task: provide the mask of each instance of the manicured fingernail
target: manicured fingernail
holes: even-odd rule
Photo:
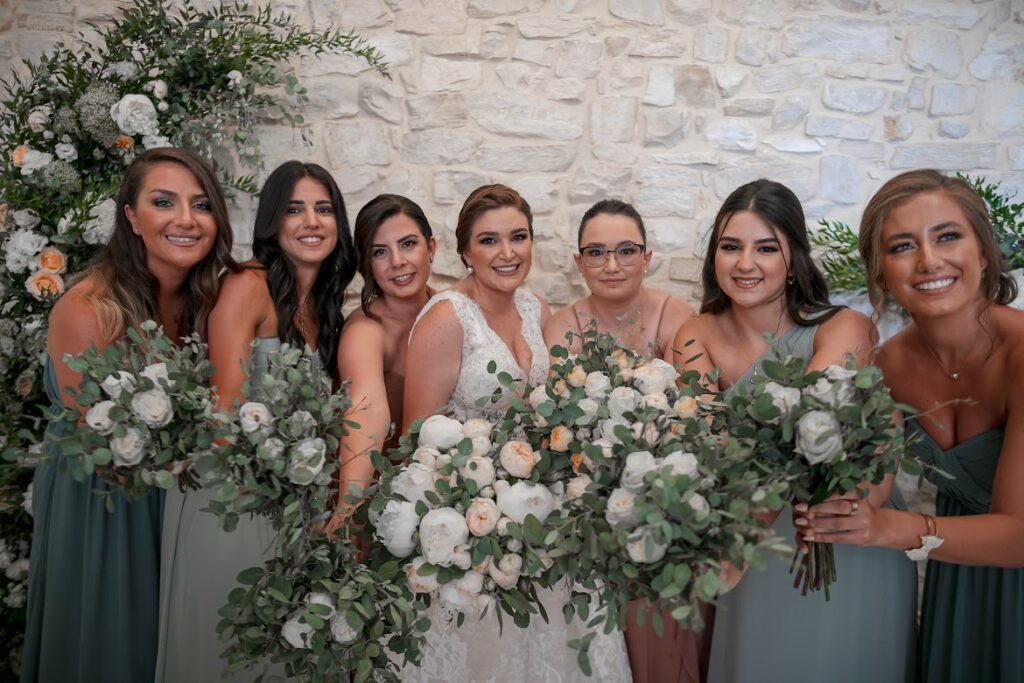
[[[808,542],[812,542],[815,540],[814,539],[813,535],[808,534],[803,537],[804,541]]]
[[[795,504],[794,509],[799,512],[805,512],[809,509],[807,505],[803,503],[800,503],[796,505]]]
[[[802,518],[798,518],[793,522],[798,526],[806,526],[808,525],[808,521],[806,519]]]

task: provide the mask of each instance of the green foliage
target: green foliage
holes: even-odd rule
[[[1013,197],[999,192],[999,182],[988,183],[983,176],[973,178],[966,174],[957,173],[958,177],[971,185],[985,202],[989,212],[993,230],[1002,253],[1004,268],[1010,270],[1024,268],[1024,203],[1012,202]]]

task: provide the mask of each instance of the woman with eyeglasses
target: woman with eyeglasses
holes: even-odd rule
[[[578,234],[579,253],[573,257],[592,293],[552,316],[544,331],[546,344],[565,346],[574,354],[581,349],[583,331],[590,329],[612,334],[621,345],[643,355],[660,357],[672,362],[672,341],[676,330],[695,313],[688,304],[664,291],[645,287],[643,280],[652,255],[646,245],[646,231],[641,217],[632,205],[609,198],[596,203],[583,216]],[[638,626],[635,610],[641,608],[638,602],[631,611],[625,636],[633,679],[639,683],[650,681],[699,681],[698,663],[702,642],[696,634],[678,628],[671,616],[663,615],[664,631],[659,637],[650,626],[653,609],[645,613],[644,626]]]
[[[580,351],[582,331],[595,327],[598,332],[612,334],[621,345],[643,355],[660,357],[672,362],[671,344],[676,330],[695,313],[688,304],[664,291],[644,286],[644,277],[653,253],[647,249],[645,228],[641,217],[633,206],[619,200],[609,199],[597,202],[583,216],[578,233],[579,253],[574,255],[574,259],[591,293],[552,316],[544,330],[545,340],[549,346],[562,345],[574,353]],[[567,341],[568,333],[573,333],[571,340]]]

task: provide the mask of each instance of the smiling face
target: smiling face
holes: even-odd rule
[[[134,206],[124,205],[124,211],[133,232],[141,238],[146,252],[147,268],[158,277],[163,273],[179,276],[200,262],[212,250],[217,230],[209,198],[194,175],[183,165],[171,162],[162,162],[153,165],[144,178]]]
[[[328,189],[316,180],[307,176],[299,179],[293,188],[288,205],[282,218],[277,237],[278,243],[285,254],[296,266],[319,268],[320,264],[329,256],[336,246],[338,235],[335,211]]]
[[[424,238],[417,223],[411,218],[403,214],[397,214],[381,223],[374,234],[370,250],[370,254],[373,277],[385,296],[400,298],[414,297],[425,291],[431,272],[430,263],[436,247],[434,238]]]
[[[580,236],[580,248],[583,254],[575,254],[574,259],[594,298],[616,301],[629,301],[642,289],[644,273],[651,259],[651,251],[645,251],[643,235],[635,221],[628,216],[608,214],[598,214],[586,222]],[[607,259],[602,266],[588,266],[586,257],[596,261],[603,253],[607,255]],[[626,256],[632,263],[622,264],[620,254]]]
[[[789,273],[787,264],[791,262],[789,245],[778,231],[774,230],[756,213],[749,211],[739,211],[732,215],[723,227],[717,243],[714,259],[715,276],[722,291],[736,306],[753,307],[779,299],[784,293]]]
[[[472,267],[477,284],[503,292],[514,292],[524,281],[532,264],[532,240],[526,215],[515,207],[507,206],[485,212],[472,225],[470,237],[463,256],[468,265]]]
[[[986,265],[975,233],[959,204],[943,191],[935,190],[918,194],[892,210],[882,225],[880,261],[885,286],[899,304],[913,317],[941,316],[976,304],[981,296],[982,273]]]

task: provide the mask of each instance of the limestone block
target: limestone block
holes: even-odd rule
[[[521,13],[528,10],[529,4],[529,0],[469,0],[467,11],[469,16],[475,18],[490,18],[503,15],[516,14]]]
[[[970,127],[966,122],[962,121],[947,119],[943,119],[939,121],[938,130],[938,134],[942,137],[954,139],[961,139],[967,136],[970,132]]]
[[[333,167],[339,167],[348,164],[387,166],[391,163],[394,157],[392,145],[387,126],[377,121],[356,121],[352,122],[328,122],[324,124],[325,145],[328,159]]]
[[[938,24],[953,29],[970,30],[982,19],[987,9],[974,4],[959,2],[937,2],[933,0],[909,0],[893,14],[893,20],[909,25],[915,25]]]
[[[9,30],[13,24],[14,16],[14,8],[12,5],[11,0],[0,0],[0,30],[5,32]]]
[[[403,115],[403,99],[404,93],[400,85],[392,81],[382,80],[378,82],[361,81],[359,88],[359,101],[363,109],[391,123],[400,123]]]
[[[883,116],[884,134],[885,139],[890,142],[906,140],[912,135],[914,128],[908,116],[907,115],[898,114]]]
[[[694,248],[694,232],[690,226],[691,221],[684,221],[674,215],[670,217],[653,216],[649,217],[636,206],[644,218],[648,236],[648,245],[657,253],[670,253],[680,256],[689,256],[693,254]]]
[[[571,110],[562,106],[547,104],[532,98],[524,98],[496,93],[481,92],[466,96],[470,117],[484,129],[493,133],[516,137],[531,137],[563,141],[578,139],[582,134],[583,126],[579,116]]]
[[[987,85],[984,89],[981,129],[990,139],[999,140],[1010,137],[1024,137],[1024,85],[1015,84]]]
[[[652,154],[653,158],[656,162],[668,165],[703,166],[712,167],[718,167],[720,163],[720,156],[718,152],[709,150],[705,151],[683,152]]]
[[[932,168],[953,171],[967,171],[997,167],[997,145],[982,143],[959,143],[941,142],[908,144],[895,147],[889,164],[891,169]]]
[[[258,126],[256,133],[260,141],[260,149],[265,159],[280,162],[295,158],[321,158],[314,138],[308,134],[308,130],[293,129],[288,126]],[[263,172],[268,175],[273,166],[269,167]]]
[[[783,27],[787,13],[782,0],[723,0],[719,12],[719,16],[728,23],[765,28],[778,29]]]
[[[665,22],[660,0],[609,0],[608,12],[614,16],[627,21],[659,26]]]
[[[448,94],[434,94],[411,97],[407,99],[406,104],[409,114],[408,126],[412,130],[443,127],[450,128],[464,125],[467,120],[467,115],[465,97],[457,92]]]
[[[527,279],[527,286],[539,297],[550,304],[556,306],[567,305],[575,298],[566,279],[561,277],[542,276],[539,271],[537,275]]]
[[[777,58],[779,46],[778,33],[773,31],[768,31],[757,29],[745,29],[740,31],[737,37],[735,48],[735,59],[738,63],[750,66],[761,66],[767,62],[773,62]]]
[[[673,147],[684,138],[689,122],[689,113],[679,109],[667,109],[663,110],[645,111],[644,116],[645,125],[644,136],[644,147],[659,145],[667,147]]]
[[[980,52],[969,64],[968,70],[971,75],[980,80],[1010,80],[1019,79],[1024,71],[1024,43],[1018,30],[989,33]]]
[[[621,142],[629,142],[633,140],[636,127],[636,120],[637,98],[625,96],[611,96],[601,98],[591,104],[590,110],[591,138],[594,143]]]
[[[723,115],[730,116],[757,117],[770,115],[774,107],[775,101],[769,98],[737,98],[725,103],[723,110]]]
[[[962,85],[951,83],[933,85],[931,100],[928,113],[933,116],[941,116],[970,114],[975,110],[977,97],[977,87],[972,85]]]
[[[777,151],[783,152],[804,154],[811,153],[817,153],[823,151],[823,146],[814,138],[777,135],[768,135],[763,140],[763,142]]]
[[[479,56],[481,43],[479,25],[473,25],[468,28],[464,34],[454,36],[446,35],[423,37],[420,41],[422,53],[438,56],[468,56],[472,57]]]
[[[413,38],[407,36],[394,34],[394,35],[377,36],[367,37],[368,43],[374,46],[383,53],[386,60],[392,68],[410,63],[414,50]]]
[[[685,25],[695,25],[707,23],[711,13],[711,0],[668,0],[667,5],[667,12],[681,23]]]
[[[555,100],[578,101],[582,99],[586,89],[586,81],[576,78],[554,78],[546,83],[544,91],[545,95],[550,99]]]
[[[805,20],[788,20],[781,36],[781,51],[788,56],[822,58],[839,61],[861,61],[869,63],[893,63],[896,58],[895,39],[892,25],[886,22],[864,20],[845,17],[818,17]]]
[[[675,169],[649,168],[644,170],[639,180],[638,188],[633,195],[633,203],[637,210],[645,219],[659,217],[676,216],[690,219],[696,215],[697,203],[697,191],[700,185],[699,174],[685,169]],[[648,229],[650,237],[650,224]]]
[[[794,192],[801,201],[807,201],[817,193],[817,170],[794,162],[791,158],[786,158],[761,154],[743,157],[739,157],[731,160],[713,174],[713,182],[715,194],[720,200],[724,200],[734,189],[746,183],[759,178],[771,178],[785,185]]]
[[[626,164],[627,165],[635,164],[637,161],[637,156],[633,146],[629,145],[615,144],[599,144],[592,147],[591,152],[592,156],[599,161],[609,164],[616,165]]]
[[[441,170],[433,173],[433,198],[436,203],[444,205],[461,204],[472,191],[481,186],[492,182],[491,177],[476,172],[455,170]]]
[[[378,182],[377,191],[398,194],[409,198],[421,205],[426,205],[432,194],[423,177],[428,171],[422,168],[400,165],[399,167],[387,170]]]
[[[350,54],[331,54],[326,53],[318,55],[305,54],[301,56],[299,73],[304,78],[335,75],[355,76],[371,69],[367,61],[360,57]]]
[[[74,22],[71,14],[62,14],[38,12],[24,12],[17,15],[17,23],[19,28],[34,31],[50,31],[66,33],[72,33],[74,29]]]
[[[582,40],[566,40],[561,43],[558,57],[555,66],[555,75],[561,77],[593,78],[600,72],[603,52],[603,42]]]
[[[51,52],[54,46],[68,38],[65,34],[52,32],[20,30],[15,33],[15,44],[18,56],[26,62],[38,63],[43,56]]]
[[[642,100],[644,104],[662,107],[667,107],[673,105],[675,101],[675,68],[669,65],[657,64],[652,66],[648,78],[646,92]]]
[[[628,52],[629,56],[648,57],[678,57],[686,54],[689,43],[689,33],[680,27],[671,29],[648,29],[633,34],[633,39]]]
[[[524,61],[544,66],[550,66],[554,64],[557,57],[557,43],[553,41],[521,40],[516,42],[513,51],[513,59]]]
[[[524,63],[514,62],[500,64],[495,67],[495,71],[507,91],[518,93],[528,93],[533,91],[537,85],[543,78],[544,70],[537,67],[532,67]]]
[[[707,127],[706,136],[709,143],[714,148],[727,151],[754,151],[758,143],[758,136],[757,132],[750,123],[744,120],[735,121],[717,121],[712,123]]]
[[[888,91],[884,87],[867,85],[854,85],[843,83],[828,83],[825,87],[822,99],[823,104],[829,109],[846,112],[862,114],[873,112],[882,107],[885,101]]]
[[[748,70],[736,67],[723,66],[715,68],[715,81],[721,95],[726,98],[731,97],[741,88],[746,79],[747,71]]]
[[[465,14],[456,10],[434,9],[405,9],[395,13],[396,21],[395,25],[398,32],[409,33],[420,35],[442,34],[447,35],[460,35],[465,31],[467,19]]]
[[[920,29],[911,33],[906,42],[905,57],[907,64],[918,71],[934,71],[946,78],[955,78],[961,71],[963,64],[963,56],[957,35],[949,31],[934,29]]]
[[[696,60],[712,63],[722,63],[726,61],[729,43],[729,30],[723,27],[711,26],[705,26],[697,29],[695,33],[694,56]]]
[[[569,195],[569,200],[573,203],[592,204],[602,199],[609,198],[622,198],[626,196],[627,189],[632,176],[632,169],[624,166],[616,166],[607,164],[592,166],[582,166],[577,169],[573,178],[573,182]]]
[[[915,77],[912,81],[907,93],[907,108],[914,110],[925,109],[925,91],[928,80],[923,77]]]
[[[481,56],[490,59],[501,59],[511,56],[513,49],[513,25],[508,23],[491,24],[484,27],[481,32],[480,51]]]
[[[886,144],[879,142],[870,142],[842,140],[839,145],[839,152],[844,155],[856,158],[865,159],[875,163],[884,158],[886,154]]]
[[[806,117],[805,130],[806,135],[821,137],[834,137],[851,140],[870,140],[873,128],[871,123],[849,119],[815,115],[811,115]]]
[[[860,201],[863,193],[862,182],[864,175],[859,163],[855,160],[844,156],[836,155],[825,155],[820,161],[820,180],[819,193],[821,197],[842,204],[853,204]]]
[[[303,83],[306,88],[309,101],[305,106],[304,116],[308,119],[319,117],[330,120],[355,116],[360,111],[358,90],[355,80],[345,77],[338,77],[325,76],[313,78],[304,78]]]
[[[703,262],[700,258],[672,257],[670,261],[668,278],[671,280],[696,283],[700,282],[702,273]]]
[[[624,35],[613,35],[605,38],[605,54],[609,57],[613,58],[623,53],[629,47],[630,39]]]
[[[336,16],[326,16],[328,23],[335,23],[350,28],[368,28],[389,25],[393,20],[391,14],[381,0],[340,0],[340,22]]]
[[[1007,150],[1010,167],[1015,170],[1024,170],[1024,145],[1016,145],[1007,148]]]
[[[565,273],[576,270],[574,263],[573,256],[575,249],[558,236],[555,229],[549,225],[547,220],[535,220],[534,229],[537,242],[533,254],[534,262],[540,272]],[[517,190],[521,191],[517,183]]]
[[[564,16],[557,17],[531,16],[517,19],[516,24],[520,34],[525,38],[564,38],[586,30],[590,24],[586,19]]]
[[[550,176],[528,176],[516,180],[513,184],[515,189],[528,201],[533,214],[543,214],[550,213],[557,209],[560,205],[557,179]]]
[[[715,106],[715,95],[711,75],[707,67],[692,65],[675,67],[675,89],[677,98],[684,104],[690,107],[705,108]]]
[[[454,91],[471,90],[479,87],[481,80],[481,67],[480,63],[450,60],[426,55],[421,58],[420,73],[420,85],[424,91]]]
[[[402,139],[402,159],[408,163],[421,164],[447,165],[467,162],[480,146],[482,141],[481,137],[475,134],[463,131],[447,129],[431,129],[406,133]]]
[[[788,130],[803,121],[809,111],[810,106],[808,100],[803,97],[796,96],[792,97],[787,97],[778,104],[773,114],[772,123],[772,130]]]
[[[854,13],[864,12],[870,4],[870,0],[829,0],[830,4],[844,11]]]
[[[506,146],[488,145],[480,148],[477,159],[479,167],[486,170],[509,173],[526,172],[552,172],[563,171],[569,167],[575,159],[577,147],[573,145],[534,145]]]
[[[802,86],[812,85],[820,81],[821,75],[818,65],[813,62],[808,61],[798,63],[767,67],[763,67],[753,72],[751,78],[756,89],[762,93],[771,93],[787,91]]]
[[[868,79],[869,65],[853,63],[838,63],[836,64],[828,64],[825,69],[825,75],[831,78],[842,79],[854,78],[861,79]]]

